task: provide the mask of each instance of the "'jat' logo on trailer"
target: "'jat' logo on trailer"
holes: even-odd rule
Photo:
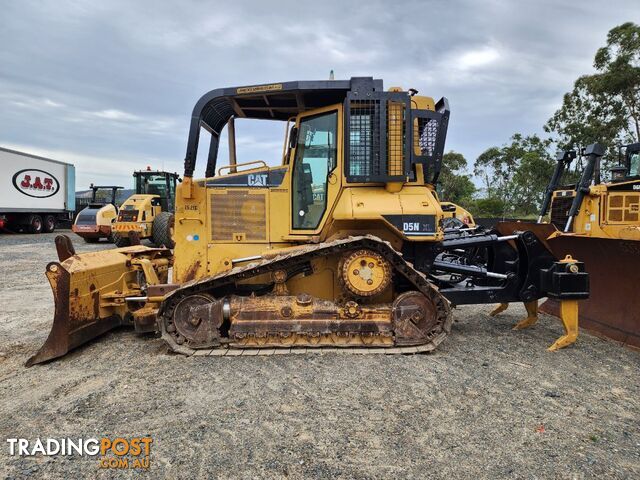
[[[13,179],[13,184],[16,189],[25,195],[38,198],[44,198],[53,196],[59,191],[60,185],[57,179],[51,174],[45,171],[36,169],[23,169],[14,174]]]

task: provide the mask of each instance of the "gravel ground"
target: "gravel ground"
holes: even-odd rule
[[[112,332],[60,360],[28,369],[22,364],[46,339],[53,313],[51,293],[43,272],[47,262],[56,258],[52,235],[0,235],[0,352],[0,476],[54,478],[134,476],[134,470],[99,470],[94,457],[9,457],[6,438],[152,436],[150,476],[176,478],[216,477],[221,478],[426,478],[640,478],[640,354],[583,332],[575,346],[552,354],[544,349],[563,333],[559,321],[545,315],[531,330],[515,332],[509,328],[524,315],[524,308],[515,305],[496,320],[487,316],[490,306],[457,308],[452,334],[433,354],[408,356],[318,354],[260,357],[185,357],[169,354],[159,338],[140,337],[127,330]],[[87,245],[73,237],[79,252],[109,247],[105,245]]]

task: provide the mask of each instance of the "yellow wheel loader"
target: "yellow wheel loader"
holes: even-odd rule
[[[590,274],[590,298],[584,302],[578,317],[582,326],[597,333],[635,347],[640,347],[640,300],[636,281],[640,271],[640,143],[622,146],[619,165],[611,169],[611,181],[607,183],[600,180],[600,161],[605,149],[600,144],[593,144],[585,149],[586,163],[579,181],[574,185],[560,186],[562,175],[577,155],[575,151],[561,152],[540,213],[538,224],[504,223],[497,228],[505,235],[514,230],[528,229],[536,232],[558,260],[570,253],[583,261]],[[551,298],[540,306],[541,311],[559,316],[561,306]],[[550,209],[550,222],[542,222]]]
[[[315,347],[393,353],[431,352],[445,339],[452,327],[452,304],[530,301],[550,295],[563,301],[568,336],[575,323],[576,301],[588,297],[588,275],[579,261],[557,262],[539,239],[527,230],[502,237],[498,232],[445,231],[443,210],[435,194],[450,114],[447,99],[434,100],[400,88],[384,91],[382,81],[367,77],[347,80],[301,81],[217,89],[205,94],[195,105],[191,119],[182,183],[176,189],[174,250],[136,246],[76,255],[67,237],[57,237],[59,261],[46,266],[56,305],[53,327],[49,338],[28,365],[52,359],[118,325],[133,325],[139,332],[159,332],[172,350],[185,354],[229,355],[303,351]],[[251,119],[279,121],[287,128],[279,165],[269,167],[263,160],[236,162],[234,125]],[[205,176],[195,177],[197,153],[203,131],[209,136]],[[226,126],[229,140],[229,165],[218,166],[219,139]],[[172,266],[171,282],[167,284],[167,270]]]
[[[92,195],[90,203],[82,210],[78,213],[72,226],[72,231],[81,237],[88,243],[98,242],[102,238],[106,238],[112,240],[112,226],[118,215],[118,208],[116,204],[117,191],[124,187],[116,186],[95,186],[91,184]]]
[[[155,246],[173,248],[174,244],[173,239],[174,209],[176,185],[179,179],[178,174],[161,171],[152,171],[149,166],[147,170],[134,172],[135,186],[136,193],[128,198],[121,206],[117,219],[113,227],[113,240],[117,247],[130,246],[134,237],[134,244],[143,239],[150,239]]]

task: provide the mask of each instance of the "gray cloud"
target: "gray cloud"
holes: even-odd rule
[[[637,1],[516,1],[344,2],[329,0],[312,4],[305,2],[221,2],[83,1],[60,0],[36,2],[2,2],[3,24],[0,34],[0,144],[76,162],[79,186],[96,180],[129,185],[131,170],[150,164],[181,171],[190,111],[200,95],[216,87],[302,79],[327,78],[331,68],[339,79],[366,74],[385,79],[385,86],[413,87],[430,96],[448,96],[453,111],[447,147],[464,153],[471,162],[484,148],[505,142],[513,132],[538,133],[578,75],[589,72],[595,50],[604,43],[608,29],[639,16]],[[238,147],[241,160],[262,159],[274,164],[280,159],[284,126],[260,122],[238,122],[238,134],[247,136]]]

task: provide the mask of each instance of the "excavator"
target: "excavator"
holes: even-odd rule
[[[572,185],[561,185],[562,177],[578,154],[575,149],[558,153],[556,167],[546,191],[537,224],[518,222],[504,222],[496,227],[503,235],[523,228],[536,233],[558,260],[568,254],[577,255],[590,273],[590,297],[583,302],[579,315],[580,325],[593,332],[636,348],[640,348],[640,301],[635,280],[640,270],[640,143],[624,145],[619,148],[618,164],[610,169],[611,179],[608,183],[601,180],[601,159],[605,152],[604,146],[596,143],[583,150],[585,164],[578,181]],[[541,311],[558,317],[560,306],[555,299],[551,298],[539,306]],[[530,316],[521,326],[529,326],[536,321],[537,301],[525,305]],[[495,310],[494,315],[507,308],[504,303]],[[543,221],[549,212],[549,222]]]
[[[117,326],[130,325],[140,332],[157,332],[174,352],[189,355],[247,355],[304,352],[318,347],[342,352],[417,353],[433,351],[451,332],[454,305],[537,300],[548,296],[559,300],[565,332],[550,348],[556,350],[576,341],[578,302],[589,297],[589,277],[582,262],[569,256],[558,261],[535,234],[524,229],[502,236],[498,231],[478,232],[474,229],[447,229],[442,225],[445,214],[435,192],[441,167],[450,111],[446,97],[439,100],[397,87],[384,90],[382,80],[358,76],[348,80],[298,81],[216,89],[202,95],[192,111],[182,181],[176,188],[174,250],[136,244],[116,249],[76,254],[67,236],[56,237],[58,259],[45,267],[55,301],[54,322],[47,341],[26,365],[49,361]],[[285,129],[282,156],[277,166],[268,166],[264,160],[237,163],[235,148],[235,124],[251,119],[283,122]],[[229,143],[229,165],[218,166],[219,142],[225,127]],[[195,176],[199,145],[208,145],[204,175]]]

